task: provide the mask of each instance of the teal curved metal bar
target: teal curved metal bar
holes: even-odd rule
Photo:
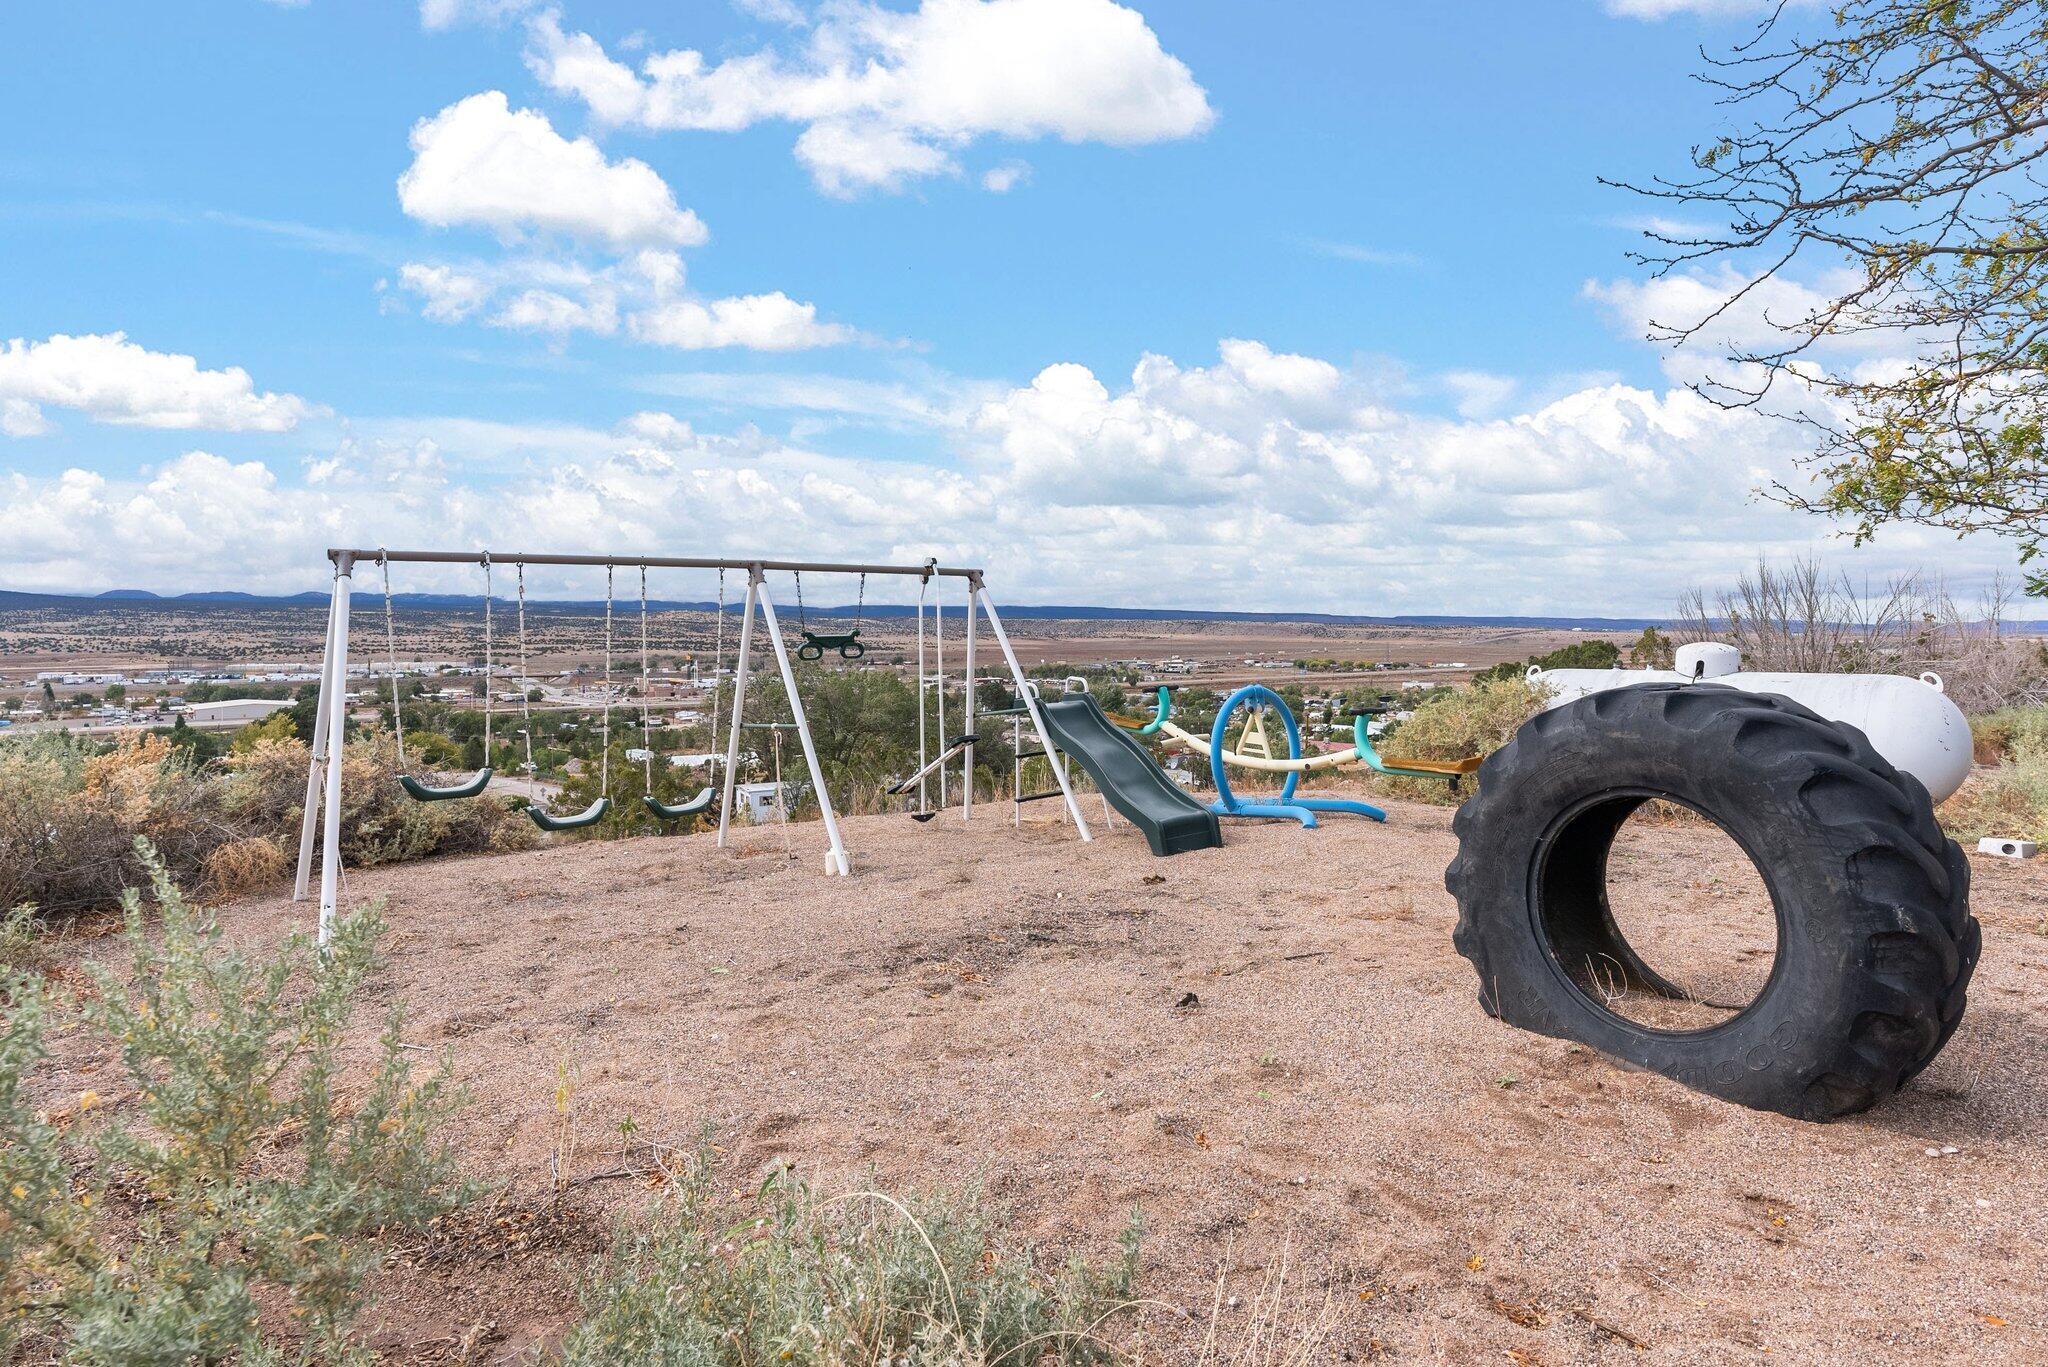
[[[1170,714],[1170,696],[1168,687],[1161,685],[1157,691],[1156,715],[1151,721],[1137,730],[1140,735],[1154,735],[1166,724]]]

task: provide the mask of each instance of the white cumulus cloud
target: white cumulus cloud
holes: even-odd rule
[[[722,298],[698,298],[686,290],[684,263],[676,252],[648,250],[608,265],[591,267],[547,258],[515,258],[491,265],[464,267],[407,263],[399,272],[399,286],[417,296],[423,317],[448,324],[478,317],[491,326],[544,334],[559,340],[578,331],[607,337],[621,332],[646,344],[690,351],[727,348],[790,352],[857,341],[861,334],[846,325],[821,321],[815,304],[800,302],[779,291]]]
[[[900,189],[912,180],[958,170],[957,152],[983,137],[1132,146],[1199,135],[1215,120],[1205,92],[1184,63],[1167,52],[1140,13],[1110,0],[927,0],[908,12],[852,0],[828,7],[793,53],[773,46],[714,62],[693,48],[653,53],[635,69],[612,57],[589,34],[566,31],[551,10],[532,20],[528,65],[554,90],[581,98],[602,121],[657,130],[737,131],[770,120],[802,125],[795,151],[822,189],[835,194]],[[998,171],[992,190],[1014,185]]]
[[[590,138],[564,139],[537,110],[512,110],[503,92],[487,91],[466,98],[419,122],[410,133],[415,159],[398,181],[400,205],[409,216],[436,227],[480,226],[511,242],[551,233],[619,248],[697,246],[708,239],[707,229],[694,212],[679,207],[670,188],[650,166],[633,158],[609,160]]]
[[[540,0],[420,0],[420,15],[422,27],[430,31],[449,29],[463,24],[500,22],[539,9]]]
[[[463,321],[476,313],[487,301],[494,290],[491,282],[479,275],[465,272],[447,266],[405,263],[399,271],[401,285],[420,296],[422,314],[435,321],[449,323]]]
[[[51,429],[43,407],[74,409],[101,423],[151,428],[286,432],[320,409],[293,395],[258,391],[247,371],[237,367],[203,370],[193,356],[151,351],[116,333],[73,336],[58,334],[34,343],[16,337],[0,349],[0,430],[11,436],[34,436]]]
[[[194,451],[140,474],[0,475],[0,580],[13,587],[297,590],[321,583],[321,548],[340,543],[755,555],[808,548],[840,558],[986,564],[997,600],[1392,613],[1663,614],[1686,587],[1726,583],[1761,555],[1821,554],[1861,576],[1937,567],[1964,594],[2013,561],[2008,544],[1911,528],[1887,529],[1874,544],[1854,549],[1820,521],[1755,498],[1757,486],[1798,477],[1804,434],[1793,425],[1719,408],[1688,391],[1598,383],[1496,417],[1446,418],[1403,408],[1371,372],[1237,338],[1199,365],[1151,354],[1111,381],[1074,362],[1053,363],[1028,382],[893,412],[924,431],[924,458],[870,459],[831,454],[748,427],[727,435],[658,408],[624,414],[613,428],[426,418],[356,422],[353,437],[300,469]],[[544,595],[600,590],[603,577],[562,571],[529,586]],[[419,569],[405,588],[475,582]],[[871,601],[908,588],[870,585]]]

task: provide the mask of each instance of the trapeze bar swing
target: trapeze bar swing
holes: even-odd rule
[[[514,564],[517,578],[518,666],[525,772],[536,775],[532,741],[532,681],[527,672],[525,570],[530,566],[604,568],[607,576],[603,695],[603,750],[598,798],[580,814],[555,816],[537,801],[529,804],[529,817],[545,830],[572,830],[595,824],[610,810],[609,750],[614,636],[614,573],[622,566],[641,570],[643,737],[648,727],[646,697],[651,675],[647,647],[645,571],[651,568],[719,570],[718,671],[723,672],[724,571],[747,574],[718,802],[717,845],[727,846],[757,615],[765,630],[789,706],[827,839],[825,872],[845,876],[852,870],[767,579],[769,572],[861,575],[863,606],[867,575],[965,580],[965,676],[973,681],[978,620],[985,617],[1041,748],[1052,749],[1036,693],[1026,679],[996,608],[985,592],[982,570],[966,567],[712,558],[334,548],[327,551],[333,578],[293,898],[306,899],[317,846],[319,865],[319,940],[324,944],[332,934],[339,903],[342,754],[348,719],[349,639],[354,571],[359,563],[376,561],[386,578],[387,641],[394,681],[394,730],[401,726],[389,568],[393,564],[479,565],[486,572],[485,763],[478,773],[459,783],[433,786],[404,773],[400,781],[418,801],[439,801],[481,795],[490,783],[495,658],[491,632],[491,565]],[[709,790],[671,807],[654,798],[650,758],[644,761],[643,803],[658,816],[675,819],[709,808]],[[945,748],[943,759],[960,761],[962,820],[972,816],[974,762],[972,745]],[[1062,764],[1053,759],[1054,776],[1079,839],[1093,839]],[[804,646],[836,646],[849,661],[863,653],[856,626],[844,642],[806,630]],[[975,691],[970,683],[963,703],[962,734],[975,730]],[[922,694],[926,683],[920,666],[920,730],[923,735]],[[945,801],[945,767],[937,768]],[[939,730],[945,732],[941,686]]]

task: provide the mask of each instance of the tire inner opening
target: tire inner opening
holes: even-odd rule
[[[1769,891],[1749,855],[1714,821],[1689,806],[1627,794],[1600,802],[1576,814],[1557,832],[1540,875],[1540,916],[1549,949],[1567,978],[1591,1003],[1641,1028],[1666,1033],[1693,1033],[1722,1025],[1752,1005],[1771,976],[1780,947],[1778,921]]]

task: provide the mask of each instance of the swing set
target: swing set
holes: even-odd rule
[[[719,583],[713,689],[723,675],[727,570],[747,575],[719,791],[707,787],[683,803],[663,804],[655,793],[651,744],[644,747],[642,805],[660,820],[679,820],[718,807],[717,845],[728,845],[757,616],[764,627],[789,707],[790,721],[775,724],[778,769],[781,732],[793,729],[800,742],[827,841],[825,872],[850,875],[851,867],[768,583],[771,571],[796,575],[801,642],[795,657],[816,662],[830,648],[851,662],[866,653],[860,638],[868,576],[883,575],[919,578],[920,701],[928,682],[923,670],[924,606],[933,580],[951,578],[965,582],[965,674],[969,681],[960,735],[913,782],[938,773],[943,806],[947,762],[960,758],[963,820],[972,810],[975,640],[980,619],[986,618],[1041,751],[1052,752],[1036,693],[1025,678],[979,568],[941,567],[931,560],[915,566],[647,556],[604,556],[336,548],[327,552],[333,575],[311,759],[307,775],[294,898],[307,898],[317,845],[320,856],[319,937],[324,944],[332,932],[339,897],[342,750],[349,709],[349,638],[354,575],[359,566],[375,561],[382,574],[387,656],[401,785],[415,801],[436,802],[481,797],[492,783],[496,679],[492,566],[513,563],[516,577],[517,664],[524,774],[536,782],[533,697],[539,687],[528,673],[529,636],[525,572],[532,566],[601,568],[606,571],[599,796],[580,813],[556,815],[535,794],[526,811],[543,831],[568,831],[594,826],[611,810],[610,772],[616,617],[614,573],[622,566],[640,571],[640,688],[642,741],[650,739],[652,678],[647,570],[716,570]],[[479,565],[484,574],[484,764],[472,775],[430,782],[411,773],[403,741],[403,700],[390,569],[393,564]],[[859,597],[853,629],[843,634],[812,631],[802,604],[801,573],[859,575]],[[1093,839],[1062,764],[1050,754],[1057,785],[1080,840]],[[927,733],[920,705],[920,757],[924,757]],[[941,682],[939,732],[945,732],[944,691]],[[713,746],[718,745],[719,708],[713,708]],[[778,800],[787,834],[787,809],[778,784]],[[944,620],[934,596],[934,622]]]

